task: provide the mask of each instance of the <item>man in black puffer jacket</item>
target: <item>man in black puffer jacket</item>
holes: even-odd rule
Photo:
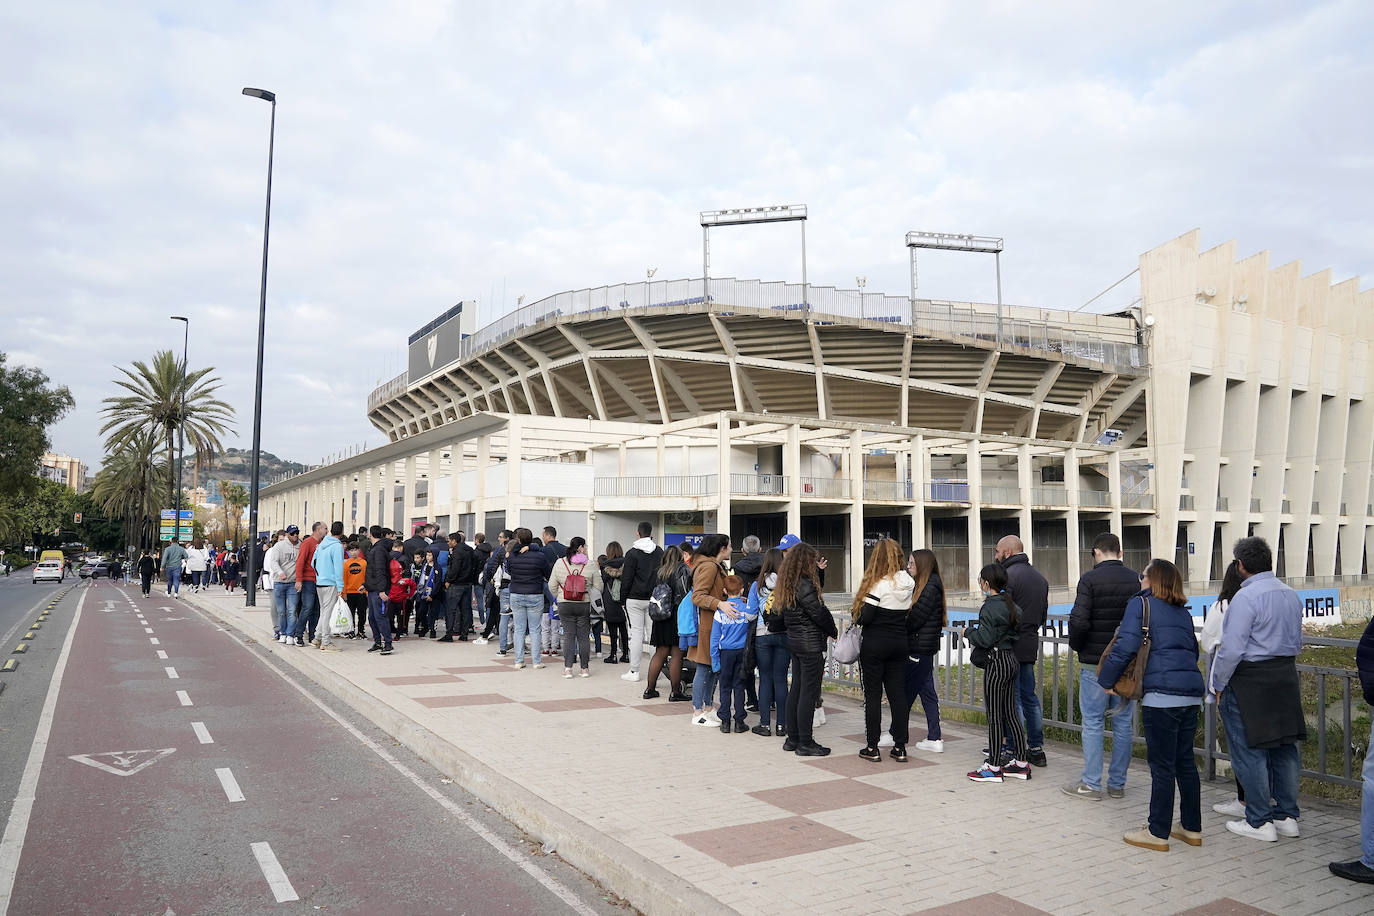
[[[1103,738],[1106,718],[1110,712],[1113,718],[1113,749],[1108,774],[1107,794],[1115,798],[1122,797],[1130,760],[1133,702],[1109,694],[1097,684],[1096,668],[1122,619],[1127,602],[1142,589],[1139,574],[1122,564],[1120,539],[1108,531],[1098,536],[1093,542],[1094,568],[1080,578],[1069,624],[1069,645],[1078,654],[1080,663],[1079,703],[1082,717],[1082,744],[1084,755],[1084,771],[1080,782],[1063,788],[1064,792],[1072,796],[1097,800],[1102,797]]]
[[[1363,796],[1361,825],[1363,858],[1347,862],[1331,862],[1328,869],[1337,876],[1362,883],[1374,884],[1374,805],[1374,757],[1367,756],[1363,771]],[[1365,701],[1374,706],[1374,619],[1370,620],[1358,644],[1356,654],[1356,665]],[[1374,728],[1370,736],[1374,739]]]
[[[392,636],[386,606],[388,595],[392,584],[390,572],[392,541],[384,536],[384,528],[374,524],[369,531],[370,546],[367,552],[367,564],[364,576],[364,585],[368,595],[369,620],[373,631],[375,645],[367,651],[382,651],[385,655],[392,652]]]
[[[1009,579],[1008,590],[1018,610],[1019,635],[1013,651],[1020,666],[1017,704],[1023,720],[1026,734],[1028,761],[1038,767],[1047,766],[1047,760],[1043,748],[1043,720],[1041,700],[1036,682],[1036,664],[1041,655],[1041,632],[1047,616],[1049,584],[1045,577],[1031,565],[1021,539],[1013,534],[1000,539],[996,547],[995,558],[1004,568]]]

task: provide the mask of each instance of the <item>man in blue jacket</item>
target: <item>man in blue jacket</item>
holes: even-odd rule
[[[1330,863],[1329,868],[1332,873],[1340,877],[1363,883],[1374,884],[1374,751],[1374,724],[1371,724],[1371,733],[1362,773],[1363,781],[1361,815],[1361,825],[1362,857],[1356,861]],[[1374,707],[1374,619],[1371,618],[1358,644],[1356,655],[1356,662],[1364,698],[1367,703]]]
[[[311,559],[316,575],[316,588],[317,604],[320,611],[320,620],[316,630],[315,646],[324,651],[339,652],[339,648],[332,644],[332,617],[335,601],[341,592],[343,581],[343,547],[341,538],[344,528],[342,521],[334,521],[330,528],[330,534],[322,539]]]

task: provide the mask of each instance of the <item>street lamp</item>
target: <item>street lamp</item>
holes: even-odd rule
[[[258,334],[250,483],[250,538],[254,543],[246,552],[246,606],[255,607],[256,587],[260,571],[255,568],[258,524],[263,375],[265,321],[272,170],[274,145],[276,95],[272,91],[246,87],[241,91],[245,95],[271,102],[271,117],[269,131],[269,150],[266,191]]]
[[[182,366],[180,408],[178,415],[178,453],[177,488],[174,511],[175,515],[174,540],[180,543],[180,529],[184,456],[184,435],[186,394],[188,371],[189,318],[182,316],[170,316],[171,320],[181,321],[184,325],[184,338]]]

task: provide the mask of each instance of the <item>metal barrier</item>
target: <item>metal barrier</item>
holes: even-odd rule
[[[1352,723],[1363,700],[1356,670],[1297,664],[1300,681],[1315,686],[1317,705],[1314,725],[1310,720],[1307,745],[1316,744],[1315,766],[1304,765],[1300,775],[1321,782],[1351,787],[1361,787],[1358,753],[1369,732],[1352,735]],[[1044,726],[1082,733],[1077,699],[1082,666],[1068,644],[1068,616],[1051,614],[1042,633],[1042,652],[1037,665],[1037,685],[1041,695]],[[956,637],[953,627],[946,627],[935,676],[941,706],[983,713],[982,673],[968,662],[968,648]],[[1202,763],[1205,779],[1216,779],[1218,761],[1229,761],[1229,755],[1222,750],[1216,704],[1206,703],[1201,718],[1203,746],[1194,746],[1195,755]],[[833,642],[827,646],[823,680],[837,686],[861,690],[858,665],[841,665],[833,659]],[[1354,648],[1358,641],[1303,635],[1303,646]],[[1132,726],[1133,743],[1143,746],[1138,703]],[[961,621],[977,617],[975,610],[950,608],[951,615]],[[835,613],[836,624],[841,633],[851,620],[849,613]],[[1109,723],[1105,735],[1111,737]]]

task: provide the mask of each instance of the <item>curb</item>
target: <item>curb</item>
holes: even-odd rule
[[[736,911],[624,844],[609,837],[584,822],[556,808],[530,805],[527,789],[366,691],[343,675],[322,665],[303,650],[279,655],[284,662],[317,682],[334,696],[456,782],[516,826],[544,842],[553,842],[559,856],[644,913],[701,916],[705,914],[732,914]],[[261,647],[276,645],[232,615],[189,595],[185,600]]]

